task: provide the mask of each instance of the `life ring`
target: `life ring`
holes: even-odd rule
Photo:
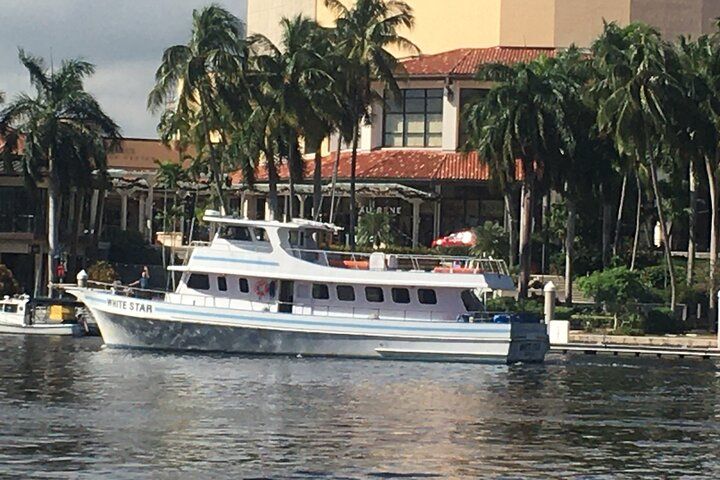
[[[262,278],[261,280],[257,281],[255,285],[255,292],[257,296],[261,299],[270,293],[270,283]]]

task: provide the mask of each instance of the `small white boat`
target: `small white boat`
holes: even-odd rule
[[[429,256],[351,253],[320,249],[338,229],[332,225],[302,220],[287,222],[244,220],[207,211],[204,219],[218,230],[210,244],[196,247],[185,265],[169,268],[182,274],[176,292],[155,292],[116,288],[110,285],[64,287],[87,306],[98,325],[107,346],[123,347],[267,354],[480,362],[542,362],[549,346],[545,323],[528,321],[509,315],[490,315],[484,311],[480,292],[515,289],[502,260]]]
[[[30,296],[25,295],[13,297],[6,296],[0,300],[0,333],[21,334],[62,335],[78,336],[82,335],[84,331],[82,327],[76,323],[63,323],[37,322],[33,321]]]

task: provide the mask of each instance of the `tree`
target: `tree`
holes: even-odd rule
[[[348,84],[348,106],[354,122],[352,129],[352,147],[350,177],[350,223],[348,231],[351,247],[355,245],[355,229],[357,222],[356,192],[355,188],[357,155],[360,123],[367,120],[370,115],[370,106],[377,97],[371,86],[373,81],[379,81],[385,84],[388,90],[395,92],[399,91],[394,74],[399,67],[398,60],[386,49],[395,48],[407,50],[412,53],[418,51],[417,47],[409,40],[398,33],[401,28],[411,29],[415,23],[411,7],[401,0],[357,0],[352,7],[348,8],[339,0],[325,0],[325,5],[337,14],[336,26],[338,43],[335,48],[348,59],[346,75],[354,81]]]
[[[598,83],[596,91],[601,98],[597,120],[600,130],[612,137],[620,154],[636,158],[647,166],[655,200],[665,258],[670,279],[671,299],[671,308],[674,309],[676,302],[676,285],[660,189],[658,176],[664,148],[679,130],[677,121],[682,108],[686,108],[685,99],[676,75],[681,69],[677,54],[671,46],[662,40],[659,33],[651,27],[641,24],[632,24],[624,28],[612,23],[606,24],[603,34],[592,46],[597,67],[604,77]]]
[[[532,216],[540,191],[561,168],[557,162],[562,156],[559,151],[574,152],[575,141],[566,121],[562,93],[557,89],[552,75],[538,61],[530,64],[520,63],[513,66],[494,64],[481,67],[477,75],[477,80],[494,82],[495,85],[474,112],[475,117],[471,121],[475,123],[473,144],[477,146],[481,158],[491,158],[490,168],[499,170],[497,176],[507,177],[518,161],[521,167],[522,181],[520,232],[520,271],[518,285],[520,298],[527,298],[530,273],[530,243]]]
[[[231,94],[228,90],[242,76],[247,64],[247,49],[240,20],[224,8],[214,4],[193,12],[193,23],[191,37],[187,44],[175,45],[166,49],[155,77],[155,85],[148,97],[148,108],[152,111],[163,109],[172,101],[176,101],[175,111],[189,123],[189,129],[199,132],[193,137],[198,153],[207,149],[208,157],[208,166],[220,210],[225,214],[226,206],[223,192],[224,182],[223,158],[227,152],[219,150],[218,143],[224,147],[227,142],[227,133],[224,129],[227,124],[223,118],[225,106],[223,101]]]
[[[91,183],[93,172],[97,170],[101,176],[105,173],[107,151],[120,137],[120,128],[102,109],[94,97],[84,90],[84,80],[93,74],[96,68],[90,63],[79,60],[64,60],[59,69],[48,69],[42,59],[19,50],[19,58],[28,71],[31,83],[35,90],[34,95],[20,94],[0,112],[0,125],[13,127],[24,135],[24,147],[21,154],[25,169],[34,182],[46,177],[48,181],[48,278],[51,283],[55,279],[56,260],[60,255],[58,237],[60,219],[58,210],[61,194],[74,185],[86,185]]]
[[[324,109],[333,106],[322,100],[331,100],[332,70],[325,56],[330,52],[326,30],[322,29],[311,19],[299,15],[290,19],[286,18],[281,19],[282,37],[278,47],[263,35],[254,35],[250,41],[262,51],[253,59],[260,81],[259,88],[260,100],[267,112],[267,122],[276,126],[267,133],[282,138],[278,150],[285,150],[289,171],[290,188],[289,217],[294,216],[294,184],[304,176],[304,163],[299,150],[300,137],[304,137],[307,144],[311,145],[316,154],[316,167],[319,162],[318,156],[322,140],[331,132],[330,118]],[[316,188],[319,195],[320,189]]]

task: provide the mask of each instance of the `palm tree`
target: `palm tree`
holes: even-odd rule
[[[418,52],[418,48],[409,40],[399,33],[401,28],[411,29],[415,23],[412,8],[401,0],[357,0],[352,7],[347,7],[339,0],[325,0],[325,5],[337,14],[336,26],[338,43],[336,47],[348,60],[348,77],[354,80],[349,86],[347,94],[350,113],[354,120],[352,131],[352,149],[350,175],[350,223],[348,231],[352,248],[355,244],[355,230],[357,222],[356,196],[355,192],[357,153],[360,123],[368,119],[370,105],[377,96],[371,87],[372,81],[382,81],[390,91],[399,91],[394,75],[399,66],[397,59],[386,49],[391,48],[405,49],[411,52]]]
[[[717,34],[713,36],[702,36],[693,42],[681,37],[678,49],[683,68],[681,72],[683,79],[681,84],[687,100],[687,106],[680,112],[683,116],[678,136],[679,152],[688,159],[691,190],[690,194],[691,204],[689,220],[690,236],[688,247],[687,282],[692,282],[692,275],[694,244],[693,219],[697,212],[692,187],[698,170],[704,164],[707,178],[711,207],[710,236],[710,263],[708,287],[710,318],[714,318],[717,302],[715,290],[718,248],[718,235],[720,235],[719,190],[717,169],[720,137],[717,130],[720,125],[720,82],[720,46]]]
[[[51,283],[54,279],[56,259],[59,255],[58,233],[60,221],[58,209],[61,195],[74,185],[91,185],[93,172],[97,170],[102,175],[106,169],[106,156],[108,147],[120,138],[120,130],[117,124],[105,114],[94,97],[84,90],[84,80],[95,72],[93,64],[79,60],[64,60],[58,70],[48,69],[42,59],[19,50],[19,59],[29,72],[31,83],[35,90],[35,95],[21,94],[4,108],[0,114],[0,125],[13,127],[24,135],[25,145],[21,155],[26,170],[35,182],[46,176],[48,180],[48,277]]]
[[[246,67],[247,51],[240,20],[224,8],[214,4],[193,12],[193,23],[191,37],[187,44],[175,45],[166,49],[155,77],[156,83],[148,97],[148,108],[152,111],[160,110],[177,97],[175,109],[186,118],[192,121],[191,128],[200,132],[194,137],[198,152],[207,148],[209,170],[220,210],[224,213],[227,208],[223,192],[224,152],[220,152],[217,143],[226,146],[227,134],[222,119],[225,107],[223,101],[229,94],[226,88],[237,83],[238,77],[242,75]]]
[[[597,86],[596,91],[601,98],[597,120],[600,130],[612,137],[621,155],[627,155],[645,163],[650,174],[671,290],[671,308],[675,308],[676,300],[675,278],[658,179],[659,163],[663,156],[663,148],[679,130],[677,120],[679,112],[686,107],[683,93],[676,76],[681,70],[677,53],[663,41],[657,31],[643,24],[631,24],[623,29],[612,23],[606,24],[603,34],[592,47],[597,66],[604,76]]]
[[[481,67],[477,75],[477,79],[496,83],[482,102],[482,106],[474,112],[476,116],[473,120],[479,127],[474,129],[477,137],[472,140],[479,150],[481,157],[491,159],[490,167],[499,170],[496,176],[506,176],[515,169],[516,161],[520,164],[522,172],[522,182],[520,232],[520,271],[518,285],[520,298],[527,298],[530,273],[530,243],[532,214],[541,190],[562,167],[556,163],[574,151],[575,143],[572,132],[568,127],[564,109],[562,93],[557,87],[556,81],[541,61],[528,64],[520,63],[513,66],[494,64]]]

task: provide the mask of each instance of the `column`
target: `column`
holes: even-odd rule
[[[435,239],[440,236],[441,204],[440,198],[434,201],[433,228],[433,238]]]
[[[145,200],[145,194],[141,193],[138,197],[138,231],[143,235],[145,231],[145,217],[146,213]]]
[[[94,230],[96,223],[97,213],[99,198],[99,191],[94,188],[92,195],[91,201],[90,216],[90,228]]]
[[[127,212],[128,204],[128,193],[120,191],[122,192],[119,192],[120,196],[121,203],[120,226],[122,231],[127,231],[127,220],[128,210]]]
[[[269,196],[265,196],[265,205],[264,220],[273,220],[272,213],[269,202]]]
[[[459,112],[458,106],[459,104],[459,90],[457,82],[453,83],[448,82],[443,89],[443,102],[442,125],[442,150],[447,151],[455,151],[458,146]]]
[[[418,247],[419,243],[420,214],[420,207],[423,202],[420,198],[411,200],[412,206],[412,247]]]
[[[147,199],[145,204],[146,212],[145,211],[146,219],[146,238],[148,242],[152,243],[153,231],[152,221],[153,219],[154,193],[154,185],[156,179],[152,178],[147,179],[148,186],[148,190]]]
[[[304,218],[304,213],[306,197],[305,195],[297,195],[299,206],[299,213],[298,218]]]

